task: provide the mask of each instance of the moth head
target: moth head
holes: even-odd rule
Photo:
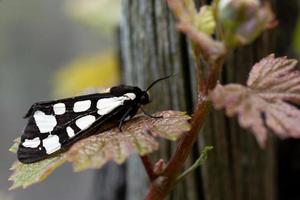
[[[142,105],[144,105],[150,103],[150,100],[148,92],[151,88],[159,82],[166,79],[170,78],[173,75],[169,75],[169,76],[164,77],[156,80],[151,83],[147,88],[146,90],[142,90],[138,87],[131,86],[125,85],[121,85],[110,88],[110,90],[109,92],[115,96],[129,95],[127,94],[132,93],[134,94],[134,98],[133,98],[129,96],[130,99],[135,101]]]
[[[140,103],[143,105],[150,103],[149,95],[148,95],[147,91],[142,91],[140,98]]]

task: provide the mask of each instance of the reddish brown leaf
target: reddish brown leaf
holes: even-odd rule
[[[272,54],[254,65],[253,69],[251,70],[246,87],[238,84],[229,84],[225,86],[218,85],[211,93],[211,97],[215,107],[219,109],[224,107],[228,116],[238,115],[239,122],[242,127],[250,129],[256,137],[259,144],[263,147],[266,141],[268,129],[270,129],[277,135],[282,138],[292,137],[295,138],[300,138],[300,128],[299,124],[300,120],[300,111],[294,105],[300,104],[300,72],[295,69],[297,61],[289,59],[285,57],[277,58]]]
[[[133,119],[128,123],[125,123],[123,127],[123,132],[120,132],[118,128],[116,128],[88,138],[78,142],[67,152],[67,157],[73,164],[76,172],[89,168],[101,168],[107,161],[112,160],[119,164],[124,162],[129,155],[136,153],[143,155],[150,153],[158,149],[158,143],[153,136],[159,136],[171,140],[175,140],[184,132],[189,130],[190,126],[187,120],[190,118],[182,112],[166,111],[155,114],[158,116],[164,116],[161,118],[155,119],[144,116],[140,116]]]
[[[137,153],[143,156],[158,149],[159,145],[155,137],[157,136],[171,140],[175,140],[191,128],[188,120],[191,118],[183,112],[173,111],[165,111],[154,114],[156,116],[162,116],[162,118],[150,118],[146,116],[138,116],[125,123],[122,128],[123,132],[120,132],[118,128],[115,128],[92,136],[82,140],[73,145],[68,151],[42,161],[30,164],[23,164],[17,161],[12,166],[13,173],[9,179],[14,182],[10,189],[21,187],[25,188],[35,183],[42,181],[58,167],[68,160],[73,164],[75,171],[79,171],[89,168],[100,168],[107,162],[111,160],[121,165],[130,154]],[[11,152],[16,153],[20,140],[16,139],[14,144],[10,149]]]
[[[272,100],[279,100],[288,101],[296,104],[300,104],[300,71],[295,69],[297,61],[293,59],[287,59],[286,57],[278,58],[274,58],[274,54],[272,54],[267,57],[263,59],[258,63],[254,65],[249,75],[249,78],[247,83],[248,87],[260,91],[264,91],[259,94],[267,99]]]

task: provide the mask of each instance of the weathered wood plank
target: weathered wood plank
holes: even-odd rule
[[[137,85],[144,88],[154,80],[170,74],[177,74],[169,80],[162,82],[151,90],[151,94],[153,101],[147,109],[151,111],[166,109],[186,110],[186,104],[183,73],[181,72],[184,70],[182,60],[183,57],[181,43],[182,38],[179,33],[175,30],[174,20],[164,1],[142,0],[135,1],[123,0],[124,15],[121,30],[122,58],[123,62],[124,78],[125,83]],[[169,157],[174,145],[172,145],[168,142],[162,140],[160,151],[152,157],[156,160],[161,157],[165,159]],[[184,189],[185,184],[183,183],[176,188],[176,194],[173,199],[181,199],[186,198],[181,194],[185,194]],[[129,172],[132,171],[144,170],[140,165],[134,166],[129,163],[127,166]],[[128,184],[130,187],[132,181],[138,182],[143,180],[137,180],[136,175],[128,178]],[[133,193],[129,199],[141,199],[142,194]],[[132,191],[127,186],[127,192],[132,194]],[[145,189],[140,187],[139,192]]]

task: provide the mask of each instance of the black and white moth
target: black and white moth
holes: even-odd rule
[[[33,163],[44,159],[66,150],[77,141],[90,135],[107,130],[118,124],[120,131],[123,122],[135,116],[138,110],[141,106],[150,103],[147,91],[158,82],[169,77],[169,76],[155,81],[144,91],[137,87],[122,85],[113,87],[106,93],[99,93],[51,101],[41,102],[33,104],[27,113],[24,118],[28,118],[28,122],[23,132],[17,153],[18,160],[23,163]]]

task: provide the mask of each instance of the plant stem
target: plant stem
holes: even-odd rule
[[[207,116],[211,110],[212,106],[210,101],[208,99],[208,92],[216,86],[219,74],[222,67],[227,54],[223,54],[217,59],[215,59],[215,62],[210,64],[209,69],[210,69],[208,75],[206,83],[202,81],[198,82],[198,98],[197,105],[191,120],[191,130],[183,135],[176,148],[175,152],[171,158],[164,172],[157,178],[152,182],[150,187],[149,192],[146,197],[146,200],[161,200],[165,199],[176,183],[176,179],[186,160],[190,154],[193,146],[197,139],[199,131],[202,127]],[[205,93],[200,90],[204,88]]]
[[[209,101],[205,100],[201,100],[197,107],[196,111],[193,116],[191,124],[192,126],[190,131],[185,134],[178,144],[175,152],[167,166],[165,171],[162,176],[161,176],[151,184],[148,195],[147,194],[146,200],[163,200],[168,194],[172,188],[175,183],[178,174],[182,168],[184,163],[186,160],[192,149],[192,147],[196,140],[198,135],[198,133],[203,124],[206,117],[211,107]]]
[[[178,18],[177,28],[181,31],[186,34],[193,44],[193,48],[192,48],[196,66],[198,86],[197,90],[198,96],[197,105],[191,120],[191,127],[190,131],[184,134],[178,144],[175,151],[165,169],[151,184],[148,195],[146,196],[146,200],[161,200],[165,199],[176,183],[176,179],[191,151],[193,146],[197,139],[199,132],[203,126],[204,122],[212,107],[211,103],[208,98],[208,92],[216,86],[219,75],[220,72],[227,54],[227,50],[223,43],[213,39],[208,35],[199,31],[195,26],[187,21],[184,14],[182,6],[184,6],[186,1],[182,0],[167,0],[171,9]],[[200,57],[207,65],[207,73],[204,73],[200,61]]]
[[[154,171],[153,165],[149,157],[150,156],[144,155],[146,156],[140,156],[140,157],[142,161],[146,171],[150,180],[151,181],[155,180],[155,179],[157,176]]]

